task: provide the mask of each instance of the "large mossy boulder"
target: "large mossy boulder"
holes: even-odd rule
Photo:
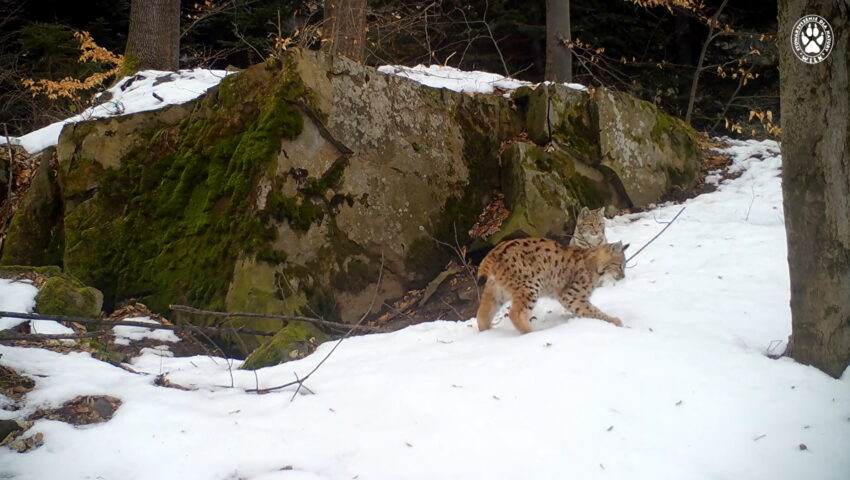
[[[58,244],[64,270],[103,291],[106,308],[132,296],[162,313],[175,303],[216,310],[308,315],[351,322],[410,290],[424,287],[456,253],[445,245],[468,245],[469,230],[496,191],[504,192],[506,206],[512,213],[492,242],[511,234],[554,235],[569,233],[573,216],[580,206],[629,206],[658,201],[667,188],[693,178],[695,149],[691,132],[650,105],[607,91],[591,93],[551,84],[516,92],[510,99],[500,95],[471,95],[427,87],[341,58],[296,49],[227,78],[196,101],[156,111],[84,122],[64,128],[56,152],[60,209]],[[277,331],[280,323],[250,320],[230,323]],[[648,172],[634,172],[649,164],[632,160],[654,153],[663,153]],[[239,339],[251,349],[261,344],[261,338]],[[213,323],[214,319],[185,318],[200,323]]]
[[[229,311],[246,309],[288,314],[311,310],[322,317],[352,321],[367,311],[383,263],[384,274],[375,305],[428,281],[449,255],[434,240],[454,241],[455,225],[470,225],[499,181],[498,145],[521,132],[524,123],[508,99],[492,95],[480,98],[428,88],[342,59],[298,50],[225,79],[220,86],[178,114],[163,119],[155,112],[83,124],[63,130],[58,151],[60,183],[66,204],[64,266],[83,280],[103,288],[109,302],[135,296],[159,311],[176,302]],[[104,157],[102,138],[127,138],[127,145]]]

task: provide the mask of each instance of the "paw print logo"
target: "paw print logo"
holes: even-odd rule
[[[797,58],[806,63],[813,64],[820,63],[828,57],[833,47],[833,31],[829,23],[822,17],[815,15],[807,15],[796,22],[793,29],[791,39],[792,45],[792,49]]]
[[[801,42],[804,48],[803,49],[806,54],[812,55],[816,55],[821,52],[824,41],[824,37],[823,32],[816,23],[809,23],[806,27],[801,35]]]

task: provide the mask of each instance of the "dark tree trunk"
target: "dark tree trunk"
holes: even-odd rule
[[[130,74],[140,70],[150,69],[171,71],[179,69],[180,6],[180,0],[132,0],[131,6],[128,39],[125,54],[124,74]]]
[[[361,63],[364,61],[366,25],[366,0],[326,0],[324,7],[324,18],[322,46],[322,51],[334,55],[341,55]]]
[[[571,39],[570,26],[569,0],[546,0],[546,64],[544,77],[546,81],[561,82],[572,82],[571,53],[563,41]]]
[[[850,80],[850,62],[848,58],[848,39],[850,32],[850,0],[779,0],[779,32],[782,145],[783,170],[782,177],[791,287],[792,334],[789,354],[799,362],[815,366],[834,377],[840,376],[850,362]],[[808,14],[820,15],[831,24],[834,34],[833,52],[822,63],[808,64],[797,59],[792,50],[792,29],[797,20]]]

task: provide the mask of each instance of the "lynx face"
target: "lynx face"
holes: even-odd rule
[[[589,298],[601,275],[611,275],[617,279],[622,278],[625,261],[624,251],[626,247],[622,243],[606,244],[591,248],[566,247],[546,238],[527,238],[504,242],[487,254],[479,269],[479,283],[484,285],[477,317],[479,330],[491,329],[493,317],[505,300],[510,299],[512,303],[509,316],[515,327],[524,334],[532,331],[529,316],[539,296],[550,296],[558,299],[561,304],[575,315],[600,319],[622,327],[622,322],[618,319],[607,315],[588,302]]]
[[[576,222],[576,227],[572,238],[569,245],[584,248],[596,247],[606,243],[604,228],[605,225],[604,208],[593,210],[583,207],[578,216]]]

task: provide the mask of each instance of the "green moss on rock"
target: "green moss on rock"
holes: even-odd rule
[[[153,310],[164,311],[170,303],[184,303],[216,309],[225,309],[225,297],[237,258],[244,253],[258,255],[268,253],[276,232],[263,220],[267,217],[256,211],[255,186],[274,164],[281,140],[298,136],[303,128],[303,118],[291,100],[294,94],[286,89],[287,75],[258,67],[226,79],[222,93],[205,96],[177,126],[161,128],[124,157],[119,168],[106,170],[100,174],[97,193],[66,213],[67,246],[64,259],[69,270],[87,282],[103,289],[110,303],[128,297],[141,297]],[[300,226],[319,215],[308,205],[282,205]],[[77,172],[65,171],[65,184],[74,185]]]
[[[254,370],[275,365],[303,357],[312,352],[317,344],[327,339],[328,337],[311,324],[304,322],[291,322],[270,339],[251,353],[246,359],[241,368],[248,370]]]
[[[49,278],[40,289],[35,299],[36,303],[35,312],[46,315],[59,315],[96,318],[100,316],[103,300],[103,295],[99,290],[86,286],[71,278],[63,275],[57,275]]]

